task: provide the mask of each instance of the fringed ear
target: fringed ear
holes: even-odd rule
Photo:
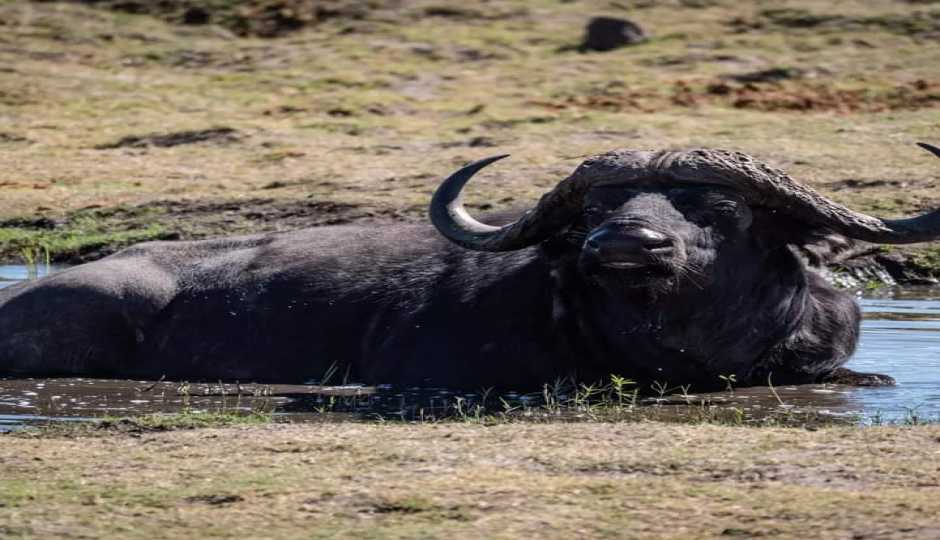
[[[879,248],[874,244],[846,237],[828,228],[810,224],[774,210],[761,207],[753,207],[754,221],[751,229],[757,239],[765,248],[772,249],[787,248],[794,252],[810,266],[816,268],[824,268],[830,265],[839,264],[850,259],[875,252]]]

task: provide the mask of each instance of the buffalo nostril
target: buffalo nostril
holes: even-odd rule
[[[585,244],[587,248],[591,249],[589,250],[597,251],[600,247],[599,243],[595,240],[591,239],[588,239]]]

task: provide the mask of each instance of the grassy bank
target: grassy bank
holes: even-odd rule
[[[937,535],[936,516],[940,511],[936,464],[940,427],[827,428],[817,431],[699,425],[581,423],[577,424],[268,425],[78,437],[3,437],[0,453],[4,471],[0,487],[0,530],[6,538],[103,537],[139,538],[198,537],[356,538],[570,538],[574,537],[647,538],[927,538]]]
[[[940,163],[912,143],[940,140],[940,84],[934,65],[940,48],[940,7],[935,3],[795,0],[770,5],[716,0],[704,2],[577,2],[494,0],[481,7],[426,1],[356,3],[356,10],[337,0],[283,32],[245,29],[238,17],[264,22],[276,16],[260,0],[241,12],[230,2],[205,2],[209,17],[187,15],[191,2],[163,2],[147,16],[105,9],[130,2],[64,3],[11,0],[0,4],[0,160],[0,258],[17,261],[24,253],[49,251],[54,261],[87,261],[145,239],[190,238],[356,221],[420,220],[430,193],[443,175],[472,159],[507,151],[515,155],[476,181],[471,198],[477,209],[527,204],[576,165],[581,156],[619,147],[723,146],[750,152],[858,209],[893,217],[936,207],[940,201],[934,183]],[[576,51],[586,19],[595,15],[628,16],[653,36],[646,44],[604,53]]]

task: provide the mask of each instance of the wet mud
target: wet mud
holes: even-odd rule
[[[222,236],[284,231],[310,227],[356,223],[418,222],[424,220],[424,207],[399,209],[317,200],[281,201],[263,196],[241,200],[154,201],[137,205],[122,205],[105,208],[88,208],[70,213],[60,220],[43,217],[23,218],[0,222],[0,229],[13,228],[47,234],[64,234],[83,223],[94,222],[103,230],[126,231],[144,230],[154,222],[159,222],[162,228],[148,240],[195,240]],[[54,253],[55,263],[76,264],[93,261],[116,252],[138,241],[123,241],[105,240],[99,243],[85,243],[69,250],[61,249]],[[0,258],[14,261],[20,259],[22,246],[15,243],[0,246]],[[278,189],[284,185],[266,185],[268,190]]]
[[[0,431],[51,419],[72,420],[193,412],[246,414],[251,413],[270,413],[283,420],[298,421],[432,421],[497,415],[522,421],[542,418],[577,421],[586,413],[611,419],[652,419],[682,422],[739,418],[757,422],[773,417],[774,421],[815,419],[852,422],[857,421],[861,406],[854,398],[855,388],[841,385],[807,385],[772,388],[758,387],[703,394],[685,394],[679,389],[671,389],[661,395],[605,394],[601,391],[586,399],[575,386],[548,388],[543,393],[523,394],[511,392],[461,392],[445,389],[418,389],[358,386],[272,385],[229,383],[193,383],[182,381],[135,381],[80,378],[42,379],[0,378]],[[132,431],[146,428],[132,421],[121,424],[104,424],[99,427],[106,430]]]
[[[149,240],[196,240],[221,236],[285,231],[311,227],[350,224],[426,223],[424,205],[412,205],[401,208],[314,200],[282,201],[267,197],[256,197],[243,200],[153,201],[137,205],[121,205],[105,208],[91,207],[72,212],[60,219],[39,216],[0,221],[0,229],[11,228],[48,234],[59,234],[88,221],[99,223],[103,230],[131,231],[144,229],[153,222],[159,222],[163,228]],[[940,253],[934,244],[908,246],[881,246],[862,244],[851,258],[839,260],[828,268],[830,279],[847,287],[862,287],[868,285],[915,285],[940,283]],[[78,264],[93,261],[116,252],[134,243],[108,240],[100,243],[90,243],[54,253],[54,262],[61,264]],[[22,247],[16,243],[0,246],[0,260],[20,261]],[[284,182],[274,182],[261,189],[271,191],[293,186]],[[846,180],[835,189],[862,189],[866,187]],[[473,140],[465,144],[485,147],[487,140]],[[488,210],[490,205],[478,205],[479,210]]]

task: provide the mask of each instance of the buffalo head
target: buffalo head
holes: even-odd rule
[[[912,219],[887,220],[856,212],[827,199],[811,188],[745,154],[723,150],[661,151],[635,151],[619,150],[588,159],[515,222],[499,227],[483,224],[469,216],[461,202],[460,191],[474,173],[506,155],[487,158],[464,167],[445,180],[435,194],[430,207],[431,221],[446,238],[468,249],[487,251],[514,251],[560,237],[578,246],[578,263],[587,276],[613,284],[636,286],[676,282],[675,277],[705,275],[707,268],[723,253],[733,259],[734,246],[747,242],[800,244],[796,239],[853,239],[879,243],[913,243],[940,237],[940,210]],[[921,143],[923,147],[940,157],[939,148]]]
[[[673,285],[680,276],[697,283],[706,278],[706,270],[722,252],[721,247],[731,248],[746,238],[746,232],[753,220],[753,214],[744,197],[730,189],[718,187],[694,186],[638,189],[615,186],[596,186],[585,195],[583,214],[561,237],[579,247],[578,265],[586,276],[609,285],[631,286]]]

